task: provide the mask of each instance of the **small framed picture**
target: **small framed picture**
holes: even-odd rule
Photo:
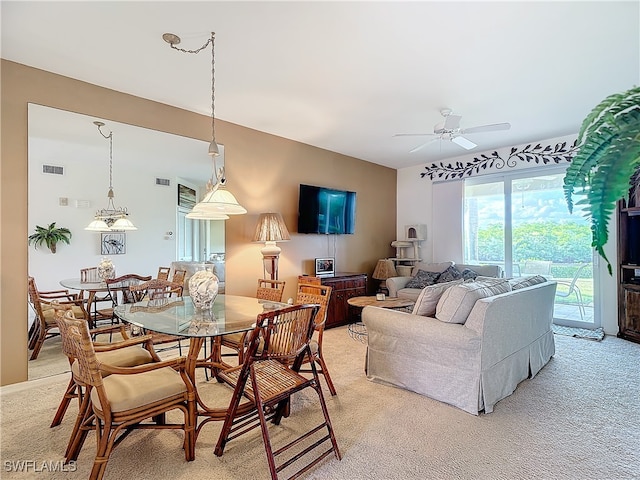
[[[315,276],[334,276],[335,272],[335,265],[334,258],[331,257],[327,258],[315,258]]]
[[[192,208],[196,203],[196,191],[193,189],[181,184],[178,184],[178,205],[182,207],[188,208]]]
[[[101,255],[111,255],[126,254],[126,233],[122,232],[115,233],[101,233]]]

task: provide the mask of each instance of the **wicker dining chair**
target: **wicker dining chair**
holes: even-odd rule
[[[298,283],[298,289],[295,304],[307,304],[312,303],[320,305],[320,309],[315,318],[315,329],[316,335],[310,342],[310,346],[312,355],[305,359],[304,363],[314,362],[318,364],[319,368],[318,372],[324,376],[331,395],[335,396],[337,393],[324,358],[322,346],[327,313],[331,295],[332,287],[323,285],[304,283]],[[302,372],[310,372],[310,369],[303,369]]]
[[[105,283],[107,287],[108,293],[107,297],[112,303],[111,307],[98,310],[103,319],[110,319],[111,323],[117,323],[118,320],[114,313],[114,308],[118,305],[128,303],[133,303],[138,300],[130,292],[129,287],[147,281],[151,280],[152,276],[144,276],[136,274],[126,274],[110,279],[106,279]]]
[[[90,476],[90,480],[98,480],[103,478],[112,450],[132,429],[180,429],[184,431],[183,447],[186,461],[193,461],[195,454],[195,424],[196,418],[195,389],[184,369],[185,358],[181,357],[170,360],[124,368],[109,365],[100,361],[97,357],[86,321],[74,319],[71,312],[66,312],[60,321],[78,363],[77,379],[91,390],[87,393],[94,414],[90,420],[94,425],[84,424],[80,430],[95,429],[97,440],[97,450]],[[166,423],[166,413],[176,409],[183,411],[184,423]],[[144,421],[152,418],[153,424]],[[77,446],[77,452],[82,447],[81,443]]]
[[[46,339],[59,335],[54,316],[54,310],[52,306],[52,301],[57,301],[65,304],[72,308],[75,316],[88,320],[88,315],[84,305],[84,301],[75,294],[70,294],[68,290],[38,291],[34,277],[28,275],[28,293],[29,303],[33,310],[35,315],[29,336],[28,345],[28,349],[33,351],[29,360],[36,360]]]
[[[286,282],[282,281],[267,279],[258,279],[256,298],[267,301],[277,302],[281,302]],[[246,348],[246,343],[248,332],[242,332],[233,334],[223,335],[220,340],[222,346],[232,349],[238,357],[238,364],[242,364],[244,357],[244,352]]]
[[[260,426],[272,480],[278,478],[278,473],[297,460],[307,459],[306,455],[321,447],[323,451],[290,477],[295,478],[300,474],[307,471],[333,452],[337,460],[341,457],[314,363],[312,363],[312,377],[308,378],[298,373],[303,358],[311,354],[309,344],[314,329],[315,317],[319,309],[318,305],[295,305],[258,315],[255,328],[251,331],[244,363],[239,366],[220,372],[220,379],[235,388],[220,435],[214,451],[217,456],[221,456],[228,441]],[[317,393],[324,419],[322,423],[275,450],[271,443],[268,421],[279,424],[288,408],[292,394],[310,387]],[[255,405],[255,410],[249,414],[237,415],[238,407],[243,396]],[[289,459],[279,462],[280,456],[296,445],[296,452],[306,445],[306,449]],[[317,433],[325,429],[327,433],[319,439]],[[325,450],[326,442],[330,442],[330,448]]]
[[[138,302],[145,299],[151,301],[174,296],[180,296],[182,292],[182,285],[171,281],[155,279],[153,279],[134,285],[129,285],[129,292],[131,303]],[[153,332],[151,333],[154,345],[166,344],[175,342],[179,351],[179,355],[182,355],[182,346],[181,342],[185,337],[178,336]],[[170,348],[174,348],[173,344]]]
[[[176,269],[173,274],[171,281],[174,283],[180,284],[181,285],[181,289],[177,292],[176,292],[178,296],[182,296],[184,287],[185,279],[187,272],[186,270],[182,269]]]
[[[162,266],[158,268],[157,279],[165,280],[169,280],[168,279],[170,271],[170,267],[162,267]]]
[[[62,350],[69,362],[70,368],[70,381],[58,407],[50,427],[54,427],[60,425],[72,399],[76,398],[78,402],[78,414],[67,445],[65,456],[66,461],[75,460],[80,450],[72,452],[72,446],[80,444],[84,441],[79,440],[80,428],[91,413],[90,399],[88,395],[87,386],[80,381],[77,374],[78,366],[72,344],[66,332],[66,324],[61,320],[65,313],[71,309],[70,305],[53,302],[52,304],[55,314],[55,320],[62,337]],[[153,349],[151,336],[141,337],[130,339],[124,325],[108,326],[89,330],[91,337],[116,331],[122,336],[122,341],[111,343],[105,343],[93,342],[97,359],[102,363],[108,364],[119,367],[129,367],[161,361]]]

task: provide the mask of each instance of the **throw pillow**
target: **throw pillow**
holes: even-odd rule
[[[471,269],[466,268],[462,272],[462,277],[465,281],[470,280],[474,280],[478,277],[478,273]]]
[[[423,289],[417,299],[412,311],[414,315],[426,316],[433,317],[435,314],[437,304],[443,293],[449,288],[455,285],[462,283],[462,279],[450,282],[434,284]]]
[[[407,283],[405,287],[408,288],[417,288],[422,289],[429,285],[433,285],[437,280],[440,274],[439,272],[430,272],[422,270],[419,270],[415,276],[410,280]]]
[[[542,283],[546,282],[547,280],[546,278],[540,275],[533,275],[535,276],[530,276],[523,278],[513,278],[508,280],[513,290],[515,290]]]
[[[437,283],[443,283],[452,281],[457,280],[463,278],[462,273],[453,265],[442,272],[438,278]]]
[[[419,270],[422,270],[430,272],[435,272],[440,273],[444,271],[449,267],[453,265],[453,262],[431,263],[425,263],[419,262],[421,263],[416,263],[413,267],[412,271],[411,276],[415,276]]]
[[[511,291],[511,286],[508,281],[502,279],[497,281],[485,282],[486,281],[462,283],[451,287],[444,292],[437,304],[435,317],[443,322],[450,323],[464,324],[468,316],[478,299],[487,297]]]

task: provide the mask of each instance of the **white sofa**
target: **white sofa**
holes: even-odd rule
[[[366,366],[367,378],[374,382],[401,387],[452,405],[472,414],[492,412],[495,404],[513,392],[522,380],[534,376],[548,362],[555,352],[554,337],[551,329],[556,283],[545,279],[542,283],[475,300],[464,323],[447,323],[432,316],[422,316],[376,307],[365,307],[361,316],[368,333],[368,344]]]
[[[441,263],[419,263],[414,266],[412,270],[412,276],[403,276],[387,278],[386,283],[389,297],[396,297],[407,298],[415,301],[420,293],[421,289],[411,288],[406,288],[407,283],[416,275],[417,271],[422,269],[431,272],[441,272],[453,265],[461,272],[467,269],[473,270],[479,275],[489,277],[503,277],[504,273],[501,267],[497,265],[480,265],[454,264],[454,262],[443,262]]]

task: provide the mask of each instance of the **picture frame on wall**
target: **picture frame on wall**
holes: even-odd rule
[[[322,258],[315,258],[315,275],[320,277],[325,276],[335,276],[335,259],[332,257],[326,257]]]
[[[193,189],[184,185],[178,184],[178,206],[184,207],[190,209],[194,207],[196,203],[196,191]]]
[[[107,233],[101,233],[101,255],[118,255],[126,253],[126,232],[109,232]]]

